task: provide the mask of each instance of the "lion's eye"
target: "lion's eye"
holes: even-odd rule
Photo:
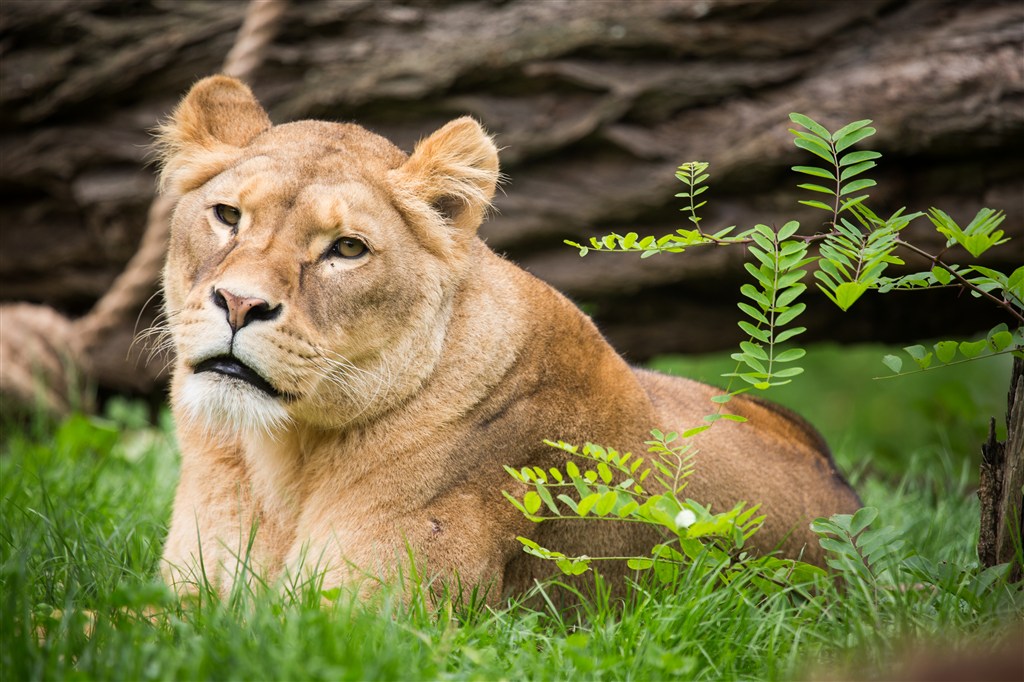
[[[233,228],[237,228],[241,218],[241,213],[238,208],[224,204],[218,204],[214,206],[214,214],[220,222]]]
[[[345,237],[337,240],[332,246],[330,253],[331,255],[351,259],[358,258],[364,255],[368,250],[366,245],[361,241],[357,239],[349,237]]]

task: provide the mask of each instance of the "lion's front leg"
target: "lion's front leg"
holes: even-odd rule
[[[191,452],[183,443],[181,473],[168,535],[164,550],[161,570],[165,581],[180,593],[196,592],[205,584],[225,595],[238,580],[250,580],[252,570],[264,571],[273,563],[266,550],[267,542],[259,528],[259,515],[240,455],[236,448],[218,448]]]
[[[524,532],[513,524],[504,523],[503,515],[491,513],[476,491],[459,490],[432,499],[429,504],[397,514],[392,507],[367,508],[353,500],[338,499],[335,504],[308,504],[299,524],[294,544],[285,563],[291,580],[314,581],[328,591],[338,587],[364,600],[385,585],[396,587],[408,599],[419,589],[430,599],[444,598],[457,601],[470,598],[472,592],[494,604],[500,599],[505,564],[521,550],[514,540],[516,532]]]

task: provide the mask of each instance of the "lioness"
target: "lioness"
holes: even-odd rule
[[[500,178],[496,146],[475,120],[459,117],[419,143],[408,156],[386,140],[356,125],[309,121],[274,126],[245,84],[219,75],[196,83],[159,134],[163,187],[178,198],[163,283],[168,320],[177,353],[171,395],[182,459],[181,476],[164,554],[165,578],[173,584],[196,581],[199,562],[214,585],[229,586],[241,560],[270,577],[296,573],[302,561],[324,571],[326,585],[345,585],[362,573],[389,576],[411,555],[435,577],[465,585],[488,585],[492,597],[522,590],[551,569],[520,551],[519,534],[569,554],[646,555],[655,538],[636,525],[587,522],[531,523],[502,498],[501,490],[516,487],[501,466],[558,466],[564,454],[541,443],[544,438],[595,442],[642,453],[650,429],[677,430],[701,423],[715,388],[629,367],[585,315],[553,289],[492,252],[476,234]],[[822,438],[799,417],[766,403],[740,398],[729,404],[748,424],[721,423],[698,437],[699,455],[687,495],[722,510],[740,500],[762,504],[768,520],[755,537],[757,548],[820,561],[821,552],[807,526],[810,518],[857,509],[859,500],[837,471]]]

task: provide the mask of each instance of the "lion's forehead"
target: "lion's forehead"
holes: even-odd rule
[[[341,177],[349,176],[380,177],[388,171],[398,167],[406,160],[407,156],[388,140],[357,125],[315,121],[302,121],[275,126],[259,136],[250,146],[252,153],[271,156],[302,167],[305,172],[311,175]]]
[[[257,154],[241,161],[217,179],[209,191],[213,200],[236,204],[244,211],[254,211],[262,214],[277,213],[278,217],[314,230],[344,227],[354,221],[363,223],[366,217],[379,218],[383,212],[393,213],[393,206],[386,189],[372,179],[360,174],[336,172],[329,168],[322,172],[305,164],[296,164],[294,159],[275,155]]]

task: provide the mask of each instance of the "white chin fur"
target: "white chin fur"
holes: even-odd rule
[[[279,430],[289,422],[289,416],[278,400],[241,381],[210,372],[199,374],[190,374],[185,381],[179,396],[179,403],[186,419],[205,428],[213,434],[233,434],[257,432],[271,434]]]

